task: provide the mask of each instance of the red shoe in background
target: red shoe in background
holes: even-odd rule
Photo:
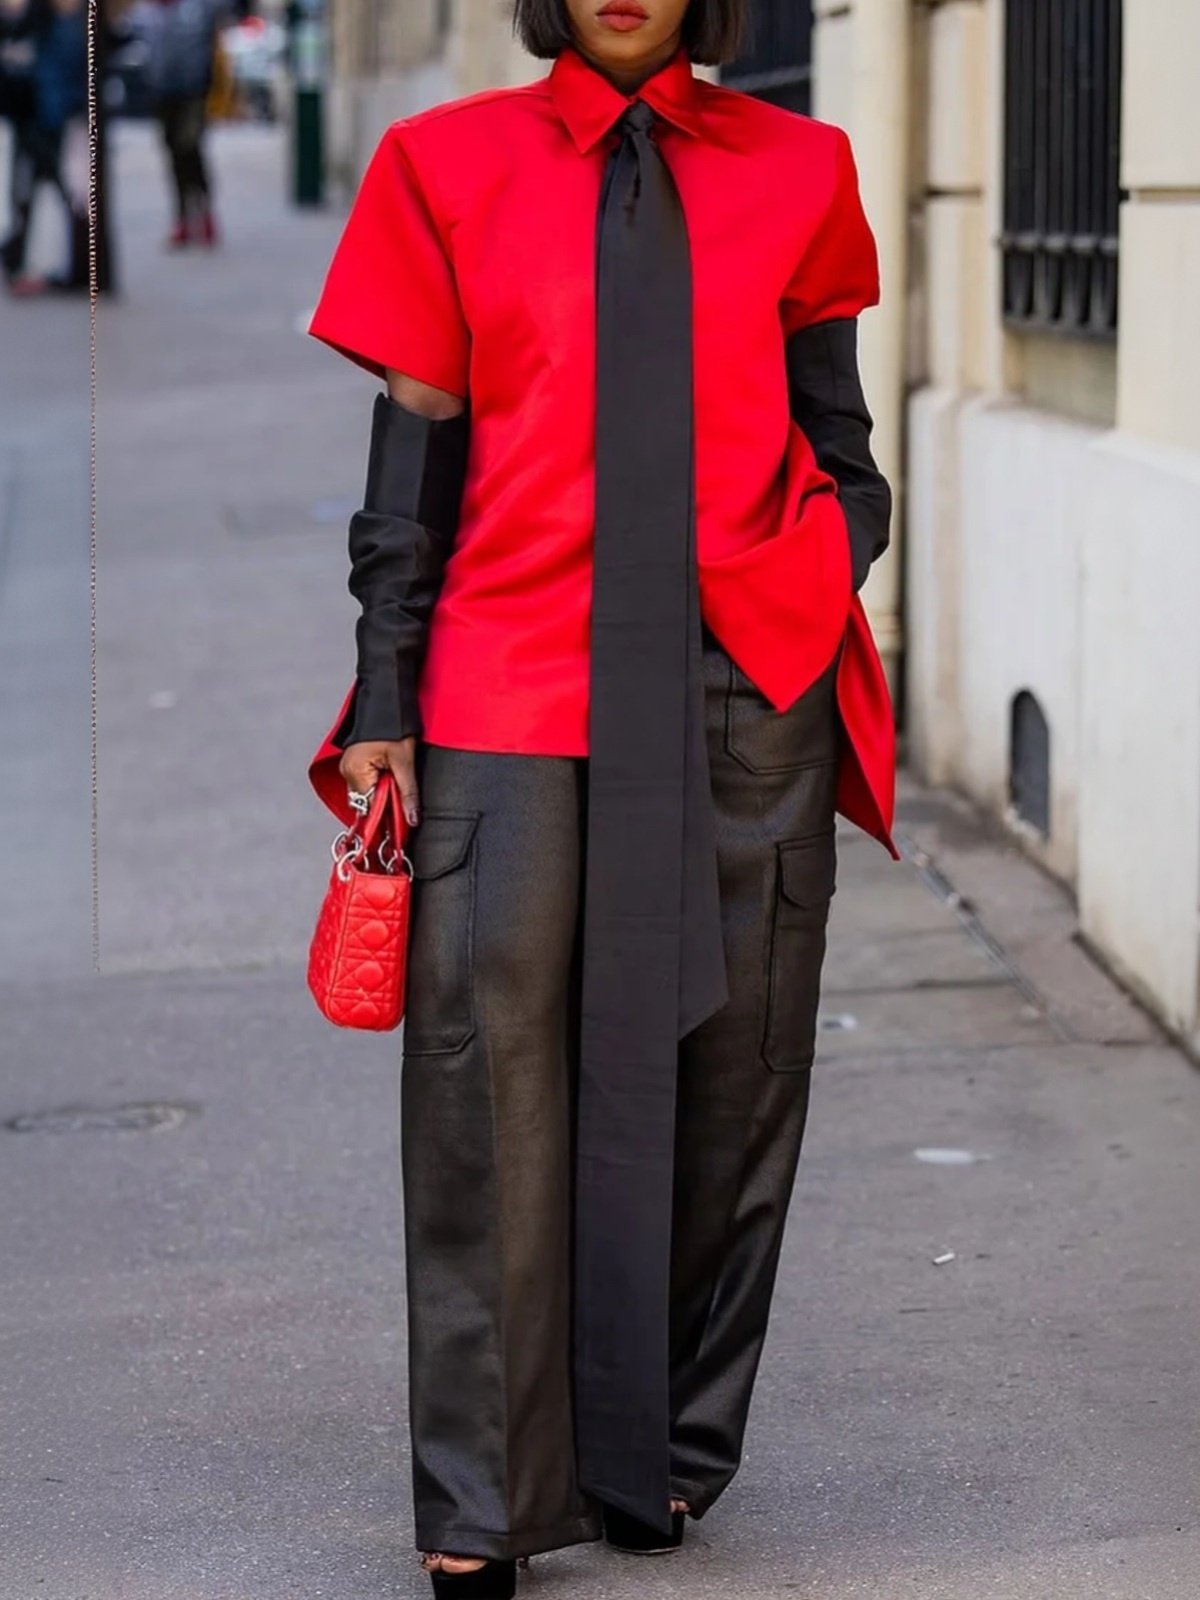
[[[200,242],[211,249],[215,247],[221,242],[214,214],[211,210],[206,208],[200,215],[198,226]]]
[[[167,249],[177,249],[187,246],[192,240],[192,231],[187,218],[180,218],[175,223],[168,234],[165,242]]]

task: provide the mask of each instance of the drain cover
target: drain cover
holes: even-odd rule
[[[8,1131],[23,1133],[64,1133],[102,1131],[147,1131],[176,1129],[197,1111],[197,1107],[180,1103],[154,1102],[140,1102],[113,1106],[70,1106],[21,1114],[8,1119],[3,1125]]]

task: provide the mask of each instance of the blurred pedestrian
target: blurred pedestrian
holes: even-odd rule
[[[79,258],[86,261],[87,217],[85,198],[73,193],[63,174],[63,148],[69,125],[87,110],[87,52],[85,0],[4,0],[0,15],[0,36],[9,47],[21,43],[29,50],[27,83],[13,91],[12,221],[9,235],[0,248],[0,261],[11,293],[25,294],[51,287],[73,287]],[[68,226],[69,262],[65,274],[48,280],[26,274],[27,247],[38,187],[47,182],[61,195]]]
[[[0,259],[6,279],[18,275],[23,268],[32,192],[31,176],[33,157],[31,134],[36,118],[33,72],[34,43],[26,26],[30,0],[0,0],[0,117],[9,123],[11,131],[9,184],[10,210],[9,232],[0,246]]]
[[[213,247],[219,240],[212,202],[212,182],[204,146],[218,35],[230,11],[231,0],[157,0],[147,17],[148,75],[170,167],[174,189],[176,217],[165,243],[173,249],[195,242]]]

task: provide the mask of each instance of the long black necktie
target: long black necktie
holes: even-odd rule
[[[676,185],[650,134],[655,113],[639,100],[621,117],[619,142],[606,166],[598,216],[597,301],[596,515],[591,633],[590,729],[577,1155],[576,1268],[576,1416],[580,1483],[585,1491],[666,1530],[669,1526],[669,1293],[676,1073],[679,1040],[727,1000],[701,672],[701,632],[695,543],[691,260],[685,218]]]

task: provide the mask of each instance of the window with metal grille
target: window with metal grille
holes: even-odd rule
[[[810,0],[751,0],[749,29],[745,48],[740,58],[722,70],[721,80],[731,86],[792,110],[809,113],[811,97],[811,63],[812,9]]]
[[[1003,270],[1003,310],[1006,321],[1019,327],[1113,338],[1117,321],[1120,90],[1122,0],[1006,0],[1006,24]]]

